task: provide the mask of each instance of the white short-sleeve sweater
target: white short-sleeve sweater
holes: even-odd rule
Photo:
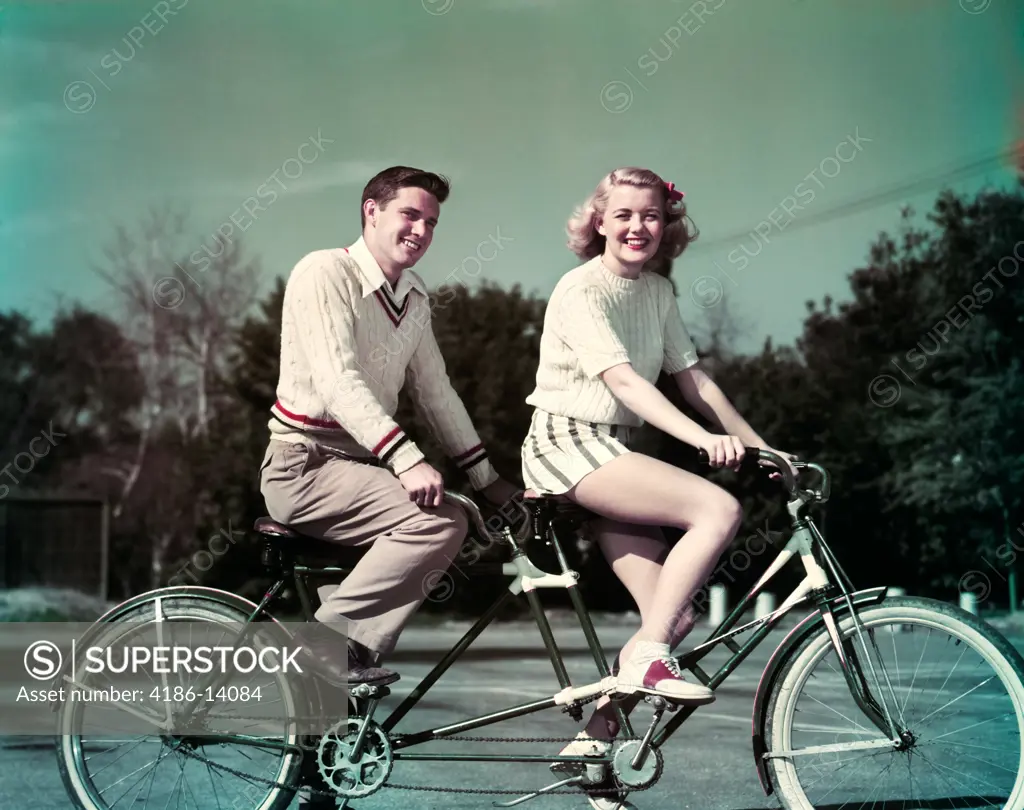
[[[597,423],[642,426],[643,420],[619,402],[600,376],[602,372],[616,365],[629,362],[640,376],[654,384],[661,370],[675,374],[699,362],[695,347],[681,319],[670,281],[657,274],[645,271],[635,281],[612,273],[598,256],[567,273],[554,288],[545,313],[536,386],[525,402],[549,413]]]

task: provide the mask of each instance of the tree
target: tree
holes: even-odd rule
[[[1024,197],[988,191],[967,202],[948,194],[939,200],[931,220],[939,227],[935,234],[920,237],[932,269],[920,287],[918,309],[929,317],[931,325],[902,358],[917,375],[881,425],[881,435],[902,459],[883,479],[890,498],[942,519],[939,529],[948,559],[951,555],[967,565],[994,554],[1009,573],[1011,609],[1018,606],[1013,530],[1024,503],[1024,442],[1021,425],[1024,409],[1024,392],[1019,355],[1020,338],[1024,337],[1024,290],[1017,279],[1024,254],[1019,223],[1024,217]],[[952,573],[945,584],[955,586],[957,577]]]
[[[207,473],[204,489],[208,502],[219,506],[218,511],[209,513],[199,530],[197,537],[209,537],[225,531],[248,530],[258,518],[266,515],[266,507],[258,484],[258,471],[269,440],[270,409],[276,398],[280,359],[281,322],[285,283],[281,277],[277,277],[273,288],[238,328],[226,359],[227,365],[224,404],[214,412],[210,431],[218,440],[209,445],[209,457],[202,462]],[[203,575],[223,587],[258,597],[266,586],[258,556],[259,550],[237,543]]]
[[[876,567],[882,560],[891,582],[947,592],[979,548],[991,548],[1003,518],[996,519],[998,497],[979,500],[977,487],[987,490],[995,480],[1018,480],[1006,467],[1021,455],[1008,441],[1020,420],[1012,360],[1020,337],[1021,292],[997,271],[999,261],[1012,253],[1024,208],[1020,192],[986,192],[967,200],[947,192],[940,196],[929,219],[935,228],[927,230],[911,227],[912,212],[906,210],[898,239],[883,233],[871,248],[869,264],[850,274],[852,300],[833,310],[830,300],[822,312],[812,306],[800,346],[828,424],[812,423],[808,434],[820,436],[822,452],[837,472],[836,505],[829,510],[843,533],[869,519],[874,532],[844,537],[844,543],[869,553]],[[952,465],[956,456],[976,458],[991,441],[1005,446],[985,480],[983,464]],[[1008,493],[999,495],[1012,511]]]
[[[110,459],[104,470],[122,483],[114,499],[112,513],[116,529],[147,540],[150,588],[162,584],[172,554],[190,546],[200,526],[220,509],[206,497],[205,471],[199,462],[213,455],[203,446],[215,440],[209,428],[215,411],[232,405],[224,381],[233,333],[255,299],[258,265],[243,259],[238,243],[216,238],[216,253],[203,247],[204,256],[192,249],[199,240],[188,238],[184,215],[164,210],[151,210],[134,232],[120,226],[106,252],[106,265],[95,269],[117,296],[117,309],[136,353],[142,383],[139,403],[130,416],[134,430],[133,452]]]
[[[45,401],[52,391],[46,391],[42,385],[44,377],[39,375],[38,338],[29,319],[17,312],[0,315],[0,398],[0,426],[2,438],[0,459],[5,462],[14,454],[38,431],[39,411],[47,412],[53,404]],[[2,483],[6,485],[10,483],[5,478]]]
[[[125,416],[137,405],[140,394],[139,376],[133,350],[115,322],[76,305],[72,310],[58,312],[49,331],[36,333],[27,319],[17,314],[0,317],[0,382],[0,428],[6,441],[1,459],[30,450],[30,441],[42,435],[54,438],[49,452],[37,454],[31,474],[20,477],[19,485],[34,489],[59,486],[64,491],[88,487],[95,492],[97,454],[104,454],[124,441],[130,430]]]

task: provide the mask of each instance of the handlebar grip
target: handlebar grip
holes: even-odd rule
[[[745,453],[740,469],[754,469],[761,470],[760,461],[770,461],[775,463],[776,469],[771,471],[780,473],[783,481],[789,492],[795,493],[797,489],[795,480],[792,474],[783,462],[782,458],[773,452],[755,447],[744,447]],[[701,463],[709,463],[709,457],[706,451],[698,448],[698,457]]]
[[[751,468],[758,466],[757,463],[761,458],[761,453],[759,448],[753,447],[744,447],[745,454],[740,467]],[[710,464],[710,459],[708,453],[702,448],[698,448],[698,459],[701,464]]]

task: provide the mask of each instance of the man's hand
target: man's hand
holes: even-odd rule
[[[504,506],[522,494],[522,489],[514,485],[500,477],[480,491],[489,503],[499,508]]]
[[[398,475],[400,481],[409,494],[411,500],[421,507],[436,507],[440,505],[443,499],[444,485],[442,475],[426,462],[422,461],[404,472]]]
[[[796,455],[784,452],[767,446],[766,449],[781,456],[786,463],[788,468],[794,479],[799,478],[799,471],[793,466],[792,462],[799,459]],[[774,462],[768,461],[761,461],[760,465],[764,467],[776,468],[777,466]],[[777,480],[783,478],[780,472],[774,472],[769,475],[769,478]]]

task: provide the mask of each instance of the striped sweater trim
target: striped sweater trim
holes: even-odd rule
[[[388,292],[384,285],[374,291],[375,296],[378,301],[391,321],[396,327],[400,326],[408,310],[409,296],[407,296],[400,305],[396,302]],[[343,248],[345,253],[351,255],[348,248]]]
[[[372,452],[379,457],[382,462],[386,463],[400,447],[409,441],[408,437],[399,427],[395,427],[384,436],[379,443],[372,448]]]
[[[290,412],[277,402],[271,409],[272,416],[283,424],[293,428],[303,429],[309,427],[335,431],[348,435],[342,426],[332,421],[318,419]],[[389,432],[372,450],[373,454],[378,457],[381,463],[387,463],[401,447],[411,441],[400,428],[396,427]]]
[[[408,309],[409,297],[404,298],[401,307],[394,301],[384,288],[379,288],[373,292],[378,301],[391,321],[396,327],[400,325]]]
[[[342,426],[337,421],[320,419],[292,412],[285,408],[278,399],[271,409],[272,413],[280,418],[282,416],[296,424],[295,426],[342,430]]]
[[[457,468],[463,472],[478,464],[488,458],[486,451],[482,444],[479,444],[454,457]]]

